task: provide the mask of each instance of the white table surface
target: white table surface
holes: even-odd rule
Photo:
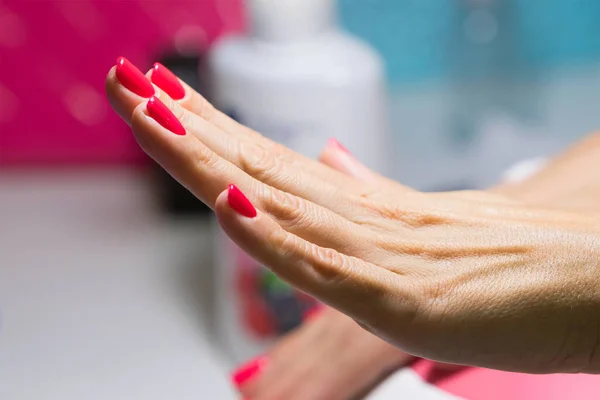
[[[119,171],[104,171],[64,174],[11,174],[0,178],[0,399],[7,400],[97,400],[237,399],[228,382],[227,373],[209,346],[206,322],[184,284],[186,269],[193,264],[202,268],[202,258],[208,247],[206,233],[194,221],[175,223],[160,218],[152,209],[146,180],[134,173]]]
[[[57,173],[14,173],[0,175],[0,400],[196,400],[200,399],[223,400],[238,398],[228,380],[228,370],[233,364],[217,352],[219,340],[212,337],[215,306],[206,294],[213,291],[212,261],[213,237],[208,225],[197,220],[173,221],[160,216],[154,207],[151,187],[143,174],[119,170]],[[390,378],[370,396],[368,400],[392,400],[399,399],[439,400],[454,398],[422,382],[412,370],[404,369]]]

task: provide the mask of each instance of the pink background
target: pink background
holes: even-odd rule
[[[106,73],[120,55],[126,56],[145,72],[162,51],[191,37],[196,38],[199,46],[207,46],[224,33],[241,30],[243,26],[241,0],[82,0],[75,1],[55,0],[0,0],[0,164],[4,166],[85,164],[138,163],[145,160],[128,129],[110,109],[104,93],[103,83]]]

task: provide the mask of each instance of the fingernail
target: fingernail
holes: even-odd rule
[[[124,57],[119,57],[117,60],[116,75],[117,79],[121,82],[121,84],[134,93],[142,97],[147,98],[151,97],[155,92],[153,85],[151,83],[142,72]]]
[[[147,103],[147,110],[150,117],[157,121],[160,125],[174,133],[182,136],[186,134],[186,130],[181,123],[167,106],[155,96],[152,96]]]
[[[158,62],[154,64],[152,72],[151,77],[152,82],[166,92],[169,96],[175,100],[179,100],[185,97],[185,90],[176,75],[163,65]]]
[[[236,370],[232,375],[232,379],[235,385],[239,388],[242,386],[262,371],[267,362],[267,357],[259,357],[243,365]]]
[[[248,218],[254,218],[257,216],[257,212],[255,208],[246,196],[234,185],[230,184],[228,187],[228,202],[231,208],[240,214]]]
[[[350,154],[350,151],[344,146],[336,139],[334,138],[330,138],[328,141],[328,146],[334,148],[338,149],[348,154]]]

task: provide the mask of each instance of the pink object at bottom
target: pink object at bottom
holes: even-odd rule
[[[596,400],[600,398],[600,376],[584,374],[565,374],[537,375],[514,373],[478,368],[464,368],[457,371],[443,371],[435,368],[433,362],[426,360],[420,360],[414,364],[413,368],[423,379],[443,390],[464,399],[473,400],[564,400]]]

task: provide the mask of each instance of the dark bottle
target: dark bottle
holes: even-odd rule
[[[169,214],[177,216],[194,215],[209,215],[211,210],[161,168],[160,166],[155,165],[155,173],[159,190],[160,204],[162,209]],[[210,101],[210,97],[205,85],[200,78],[199,72],[202,61],[202,52],[187,52],[185,53],[171,52],[163,54],[159,59],[159,62],[169,69],[176,75],[194,89],[200,93]]]

